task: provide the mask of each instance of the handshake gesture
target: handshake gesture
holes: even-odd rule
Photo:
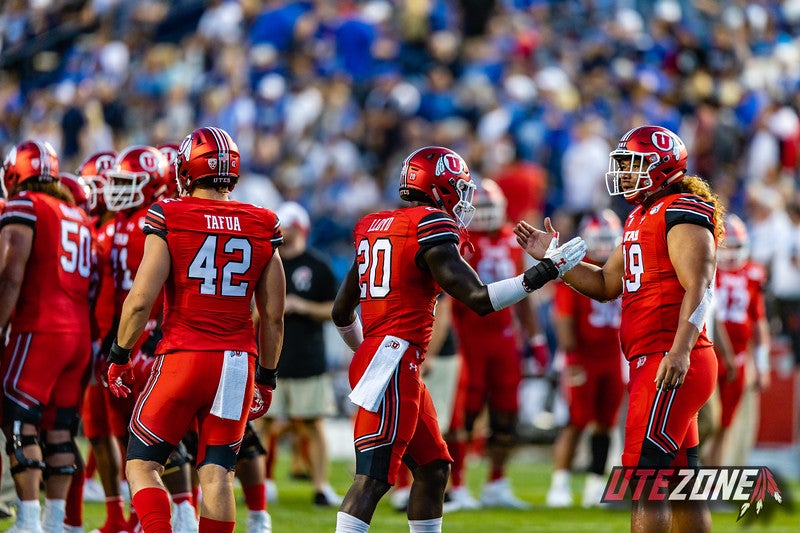
[[[554,230],[550,218],[546,217],[544,221],[545,231],[537,229],[525,221],[521,221],[514,230],[518,243],[529,255],[538,260],[550,260],[557,270],[560,277],[576,266],[584,257],[586,250],[586,244],[580,237],[576,237],[559,247],[559,237],[558,232]]]

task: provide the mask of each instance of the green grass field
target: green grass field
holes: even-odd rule
[[[618,532],[629,530],[629,512],[624,510],[584,509],[578,507],[561,510],[548,509],[543,505],[549,482],[551,465],[540,462],[517,462],[509,473],[518,496],[534,504],[533,509],[526,511],[492,510],[465,511],[444,515],[444,529],[448,531],[469,532],[495,531],[572,533],[577,532]],[[279,533],[301,533],[334,532],[336,509],[315,508],[311,503],[312,489],[307,482],[290,480],[287,470],[287,463],[279,461],[276,479],[279,489],[279,502],[270,505],[274,532]],[[800,515],[796,510],[793,514],[786,508],[777,508],[770,521],[760,517],[747,528],[737,523],[735,513],[715,513],[713,517],[714,532],[750,531],[787,532],[800,532]],[[386,497],[381,503],[372,522],[372,531],[387,532],[409,531],[405,516],[392,510]],[[337,491],[344,494],[352,477],[352,464],[336,461],[332,466],[332,484]],[[87,503],[85,507],[85,526],[87,532],[103,523],[105,516],[104,505],[99,503]],[[474,460],[467,473],[473,495],[479,495],[479,487],[486,474],[486,465]],[[246,508],[239,497],[237,532],[245,532]],[[573,476],[576,499],[580,497],[582,476]],[[6,531],[13,523],[12,519],[0,520],[0,531]],[[795,482],[790,489],[797,495],[800,484]]]

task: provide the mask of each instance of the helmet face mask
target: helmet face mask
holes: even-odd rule
[[[622,236],[622,224],[618,216],[609,209],[604,209],[598,212],[589,214],[583,217],[579,225],[579,235],[586,241],[587,250],[586,255],[589,260],[599,264],[604,264],[610,257],[616,248],[621,244]]]
[[[475,213],[475,208],[472,203],[475,190],[475,182],[471,179],[469,169],[464,161],[456,152],[443,147],[429,146],[417,150],[408,156],[402,165],[399,193],[402,200],[409,201],[426,201],[445,211],[455,219],[459,227],[466,229]]]
[[[482,179],[478,182],[473,200],[474,204],[475,213],[470,225],[472,230],[482,232],[491,232],[499,230],[505,222],[506,214],[506,199],[501,189],[493,180],[487,179]]]
[[[166,191],[167,162],[163,154],[153,147],[145,146],[134,146],[128,148],[119,154],[113,168],[106,172],[106,176],[108,181],[103,188],[103,195],[107,208],[112,211],[122,211],[138,207],[148,202],[154,202],[161,198]]]
[[[685,174],[688,155],[685,145],[677,135],[663,127],[655,126],[642,126],[629,131],[620,139],[615,150],[609,154],[609,167],[605,177],[608,192],[611,196],[622,195],[630,203],[639,203],[651,194],[681,180]]]
[[[116,160],[116,153],[111,151],[105,151],[96,153],[90,156],[82,163],[78,169],[77,174],[83,178],[90,191],[88,199],[89,211],[92,214],[97,214],[99,210],[104,212],[106,208],[103,190],[108,181],[106,177],[106,172],[113,167]]]

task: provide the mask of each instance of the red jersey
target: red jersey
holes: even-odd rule
[[[115,228],[110,255],[112,266],[115,291],[115,315],[120,316],[123,303],[131,288],[143,256],[145,236],[142,232],[148,208],[144,207],[130,214],[121,211],[116,214],[114,221]]]
[[[730,338],[734,352],[738,354],[746,351],[750,345],[756,323],[766,316],[766,312],[763,291],[765,280],[765,273],[763,267],[749,260],[744,266],[736,270],[728,270],[718,269],[716,276],[716,318],[723,323]]]
[[[458,229],[454,221],[444,212],[433,207],[417,206],[375,213],[363,217],[354,227],[354,237],[361,295],[360,303],[365,337],[383,337],[390,334],[401,338],[426,350],[430,340],[436,296],[441,290],[424,263],[419,259],[420,253],[431,246],[445,242],[459,243]]]
[[[144,234],[155,234],[167,242],[171,258],[171,272],[165,285],[164,316],[162,326],[163,338],[156,349],[159,354],[181,351],[237,350],[257,354],[250,304],[258,280],[283,239],[277,216],[270,210],[234,201],[219,201],[188,196],[175,199],[164,199],[152,205],[147,213]]]
[[[115,224],[115,219],[111,218],[94,229],[94,242],[96,265],[99,275],[99,285],[94,306],[94,316],[97,328],[95,338],[104,339],[112,325],[115,314],[115,288],[114,273],[111,256]]]
[[[517,245],[512,226],[507,224],[502,227],[496,232],[491,233],[481,232],[470,232],[470,241],[474,244],[475,252],[465,258],[478,274],[483,283],[487,284],[516,276],[523,271],[523,250]],[[480,316],[464,304],[454,299],[452,307],[454,319],[457,323],[459,331],[470,331],[474,328],[481,330],[491,329],[499,332],[514,325],[514,321],[512,307],[508,307],[484,316]]]
[[[15,331],[36,332],[41,331],[50,332],[89,333],[89,288],[92,265],[91,250],[92,242],[90,225],[84,211],[42,192],[23,191],[8,201],[0,218],[0,228],[10,224],[22,224],[33,228],[35,232],[30,256],[27,262],[23,285],[14,312],[12,321]]]
[[[623,352],[628,360],[643,355],[667,351],[671,348],[677,329],[680,310],[685,291],[680,283],[668,254],[667,232],[676,225],[686,223],[696,224],[705,227],[714,234],[714,205],[692,194],[671,194],[658,199],[653,204],[646,207],[639,205],[628,216],[624,226],[623,243],[624,270],[622,300],[622,314],[620,334]],[[695,347],[711,346],[704,325]]]
[[[619,335],[621,308],[621,303],[619,299],[608,302],[600,302],[587,297],[574,290],[565,283],[558,281],[555,286],[554,301],[554,312],[557,316],[570,317],[574,320],[574,332],[576,343],[574,351],[568,354],[591,361],[602,361],[617,363],[620,359],[620,344]]]

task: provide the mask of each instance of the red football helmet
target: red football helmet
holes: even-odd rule
[[[105,212],[105,200],[103,196],[103,190],[107,180],[106,173],[113,167],[116,160],[116,153],[112,151],[102,151],[91,155],[78,167],[77,174],[83,178],[90,191],[88,200],[89,206],[89,210],[93,215],[99,208]]]
[[[240,158],[238,147],[229,134],[220,128],[212,127],[203,127],[195,130],[184,138],[180,146],[177,161],[178,189],[181,194],[188,194],[200,180],[211,186],[227,187],[232,192],[239,178]]]
[[[1,182],[7,196],[20,184],[29,180],[44,183],[58,181],[59,169],[59,162],[55,150],[48,142],[32,141],[25,141],[11,148],[4,161],[0,173]]]
[[[75,202],[76,206],[82,209],[88,214],[89,212],[89,198],[91,194],[91,190],[83,177],[70,173],[62,172],[59,176],[60,183],[69,190]]]
[[[467,227],[476,211],[472,201],[476,185],[470,176],[469,168],[459,154],[447,148],[435,146],[428,146],[415,151],[406,158],[402,166],[399,192],[401,200],[429,202],[453,216],[459,227]]]
[[[103,193],[107,208],[112,211],[120,211],[137,207],[154,202],[162,198],[167,190],[167,161],[163,154],[154,147],[138,145],[127,148],[119,153],[112,169],[108,170],[106,174],[108,181],[104,188]]]
[[[623,228],[619,218],[611,209],[605,209],[585,215],[580,221],[578,234],[586,243],[586,257],[597,264],[604,264],[609,258],[621,241]]]
[[[507,202],[502,190],[495,181],[487,178],[476,180],[476,187],[473,200],[473,204],[475,208],[475,213],[470,225],[471,231],[486,232],[490,232],[495,231],[501,228],[505,222],[506,218],[506,208]]]
[[[746,262],[750,255],[748,230],[744,222],[736,215],[732,213],[728,213],[725,218],[724,226],[725,232],[725,236],[720,246],[717,251],[717,259],[720,267],[729,270],[735,270],[741,268]]]
[[[164,143],[158,145],[157,149],[162,152],[166,158],[168,163],[168,190],[166,196],[169,197],[174,197],[178,196],[177,170],[176,165],[179,148],[179,145],[175,143]]]
[[[628,131],[619,141],[616,149],[610,153],[609,169],[605,176],[607,188],[610,195],[623,195],[629,203],[639,203],[650,194],[681,180],[686,173],[688,153],[683,141],[674,133],[667,129],[659,126],[641,126]]]

